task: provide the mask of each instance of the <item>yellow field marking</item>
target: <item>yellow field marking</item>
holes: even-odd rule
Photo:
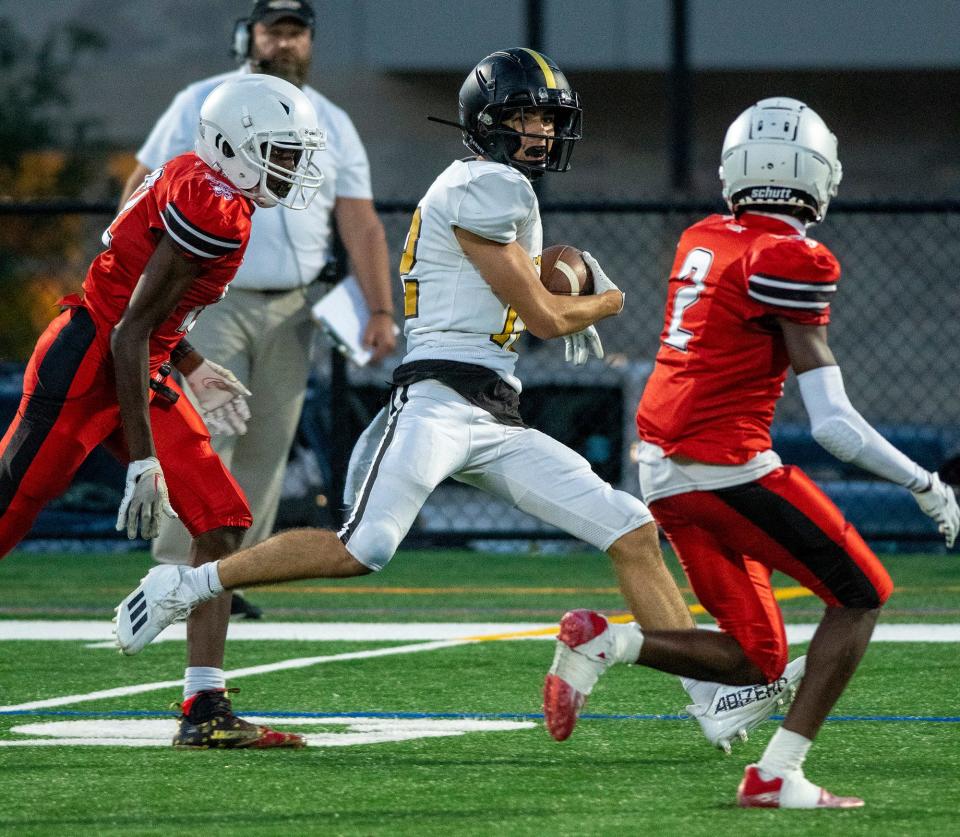
[[[479,642],[537,637],[550,635],[559,629],[559,624],[545,628],[499,634],[491,634],[463,638],[466,640]],[[809,589],[800,586],[792,587],[778,588],[774,590],[774,597],[779,601],[811,596],[815,595]],[[610,622],[622,624],[633,621],[633,615],[626,613],[606,617]],[[688,606],[691,614],[698,615],[706,614],[706,610],[699,603]]]

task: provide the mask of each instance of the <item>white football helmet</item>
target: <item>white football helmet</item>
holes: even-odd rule
[[[294,85],[277,77],[261,74],[245,74],[224,82],[208,94],[201,108],[195,153],[240,191],[262,207],[281,205],[302,210],[310,204],[323,180],[322,172],[313,160],[314,153],[325,148],[323,132],[318,127],[316,112],[306,95]],[[294,152],[292,168],[277,160]]]
[[[749,207],[800,207],[807,210],[808,220],[819,222],[825,215],[830,199],[836,195],[842,176],[842,168],[837,155],[837,139],[818,114],[801,102],[791,98],[766,98],[744,111],[729,127],[724,140],[719,171],[724,199],[734,213]]]

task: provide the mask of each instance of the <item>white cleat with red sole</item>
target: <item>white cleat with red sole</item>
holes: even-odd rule
[[[580,712],[599,677],[615,662],[613,633],[606,618],[600,614],[589,610],[575,610],[565,614],[561,621],[554,661],[544,682],[544,715],[547,729],[556,740],[562,741],[569,737],[575,726]]]

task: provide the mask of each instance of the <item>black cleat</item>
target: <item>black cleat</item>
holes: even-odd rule
[[[240,593],[234,592],[231,597],[231,616],[239,616],[244,619],[257,620],[261,619],[263,614],[262,609],[246,600]]]
[[[264,726],[250,723],[234,715],[226,690],[208,690],[197,693],[182,704],[177,731],[172,740],[173,747],[180,749],[288,748],[302,748],[306,746],[305,740],[299,734],[276,731]]]

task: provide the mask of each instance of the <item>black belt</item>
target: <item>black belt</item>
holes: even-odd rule
[[[462,362],[442,360],[421,360],[400,365],[394,371],[392,380],[393,386],[404,386],[428,379],[436,380],[452,389],[470,403],[486,411],[498,422],[507,426],[526,427],[519,413],[519,394],[494,371],[486,367]]]
[[[309,286],[296,286],[298,287],[277,289],[273,288],[267,289],[246,289],[242,288],[239,290],[247,290],[267,296],[278,296],[283,294],[287,294]]]
[[[295,290],[303,290],[317,283],[332,284],[340,280],[340,273],[336,262],[328,262],[321,269],[317,275],[308,285],[289,288],[275,289],[277,288],[259,289],[245,289],[241,288],[241,290],[248,290],[268,296],[276,296],[289,293]]]

